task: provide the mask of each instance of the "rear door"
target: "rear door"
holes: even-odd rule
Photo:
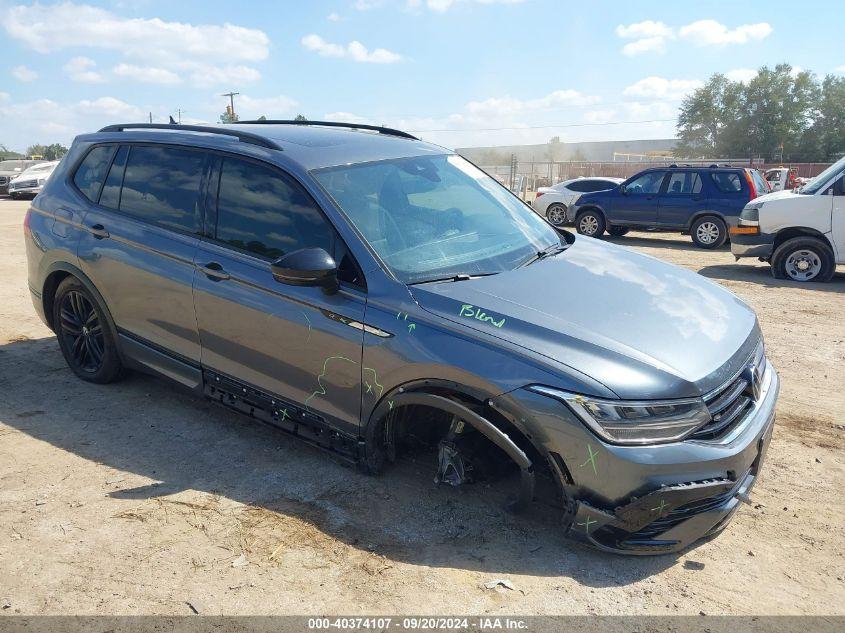
[[[210,238],[202,241],[195,258],[194,300],[202,345],[202,365],[213,381],[217,375],[238,381],[284,401],[278,405],[280,425],[299,415],[311,422],[313,417],[347,433],[358,433],[362,384],[363,323],[366,300],[363,278],[337,233],[306,191],[295,179],[275,167],[249,159],[225,155],[215,159],[211,214],[215,227]],[[290,286],[277,281],[271,274],[270,263],[284,254],[312,246],[326,249],[341,265],[341,289],[332,295],[317,287]]]
[[[646,225],[656,225],[658,218],[658,196],[661,190],[667,171],[650,171],[634,178],[626,183],[622,194],[613,198],[613,207],[608,215],[611,222],[615,224]]]
[[[661,227],[678,228],[684,228],[688,226],[692,218],[699,212],[707,209],[707,201],[704,193],[702,180],[698,172],[693,170],[671,171],[664,190],[659,196],[658,223]]]
[[[200,191],[207,174],[208,154],[176,145],[121,145],[115,154],[104,186],[83,218],[85,230],[78,247],[80,266],[103,296],[121,335],[133,342],[164,349],[172,355],[198,365],[201,356],[192,296],[194,257],[202,227]]]
[[[709,186],[710,192],[709,197],[711,209],[721,215],[733,218],[738,217],[745,205],[750,199],[750,187],[745,173],[741,170],[727,171],[719,170],[705,172],[705,178],[709,175],[710,179]]]

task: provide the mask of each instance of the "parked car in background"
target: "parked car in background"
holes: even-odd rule
[[[574,220],[574,216],[569,215],[568,210],[581,194],[611,189],[624,181],[620,178],[604,177],[584,177],[562,181],[551,187],[540,187],[532,204],[535,211],[555,226],[561,226]]]
[[[30,159],[9,159],[0,161],[0,194],[8,194],[8,186],[10,181],[14,178],[18,176],[30,167],[47,161]]]
[[[828,281],[834,276],[836,264],[845,264],[845,158],[842,158],[800,189],[779,191],[760,197],[746,205],[741,214],[737,226],[731,228],[731,251],[737,259],[744,257],[756,257],[771,264],[774,277],[802,281]]]
[[[572,207],[576,229],[581,234],[598,237],[606,231],[613,236],[622,236],[632,228],[674,230],[690,234],[694,244],[700,248],[713,249],[723,245],[728,237],[728,227],[735,225],[745,204],[762,193],[768,192],[768,187],[760,174],[754,169],[717,166],[701,167],[673,165],[669,167],[650,168],[640,172],[614,188],[606,191],[582,194]]]
[[[770,187],[770,191],[791,190],[802,184],[802,180],[798,178],[797,172],[794,168],[780,167],[768,169],[764,173],[764,177]]]
[[[780,380],[765,353],[761,330],[753,310],[723,287],[695,273],[621,247],[555,229],[494,180],[460,156],[398,130],[340,123],[255,121],[215,127],[144,124],[110,126],[97,133],[80,136],[28,211],[24,223],[29,286],[35,308],[53,332],[71,371],[84,381],[108,384],[132,367],[172,379],[220,404],[278,427],[376,475],[404,454],[424,451],[436,481],[457,485],[483,480],[485,471],[508,469],[520,481],[516,509],[533,500],[535,475],[556,483],[566,533],[608,551],[645,554],[675,552],[723,530],[757,479],[773,429]]]
[[[25,196],[29,196],[33,197],[39,193],[45,183],[60,161],[51,161],[37,164],[27,169],[18,176],[12,179],[8,185],[8,193],[14,200]]]

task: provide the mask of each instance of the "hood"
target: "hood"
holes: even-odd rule
[[[802,196],[803,194],[796,193],[790,189],[788,190],[783,190],[767,193],[752,200],[753,203],[763,203],[769,201],[779,200],[787,198]]]
[[[443,318],[518,345],[559,371],[569,367],[602,383],[621,398],[646,399],[699,396],[723,384],[741,370],[761,337],[754,312],[733,294],[697,274],[624,248],[579,235],[568,249],[558,255],[510,272],[464,281],[411,286],[411,292],[421,307]]]

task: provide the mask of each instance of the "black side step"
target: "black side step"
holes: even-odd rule
[[[239,381],[215,372],[203,370],[203,394],[212,400],[264,423],[271,425],[314,445],[324,449],[352,464],[358,463],[358,441],[356,437],[340,432],[329,425],[322,417],[289,402],[266,393]]]

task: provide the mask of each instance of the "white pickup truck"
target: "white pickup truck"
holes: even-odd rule
[[[773,192],[757,198],[747,204],[740,215],[737,226],[730,228],[731,250],[735,258],[754,257],[770,263],[774,277],[802,281],[828,281],[835,275],[836,264],[845,264],[845,156],[802,188]]]

